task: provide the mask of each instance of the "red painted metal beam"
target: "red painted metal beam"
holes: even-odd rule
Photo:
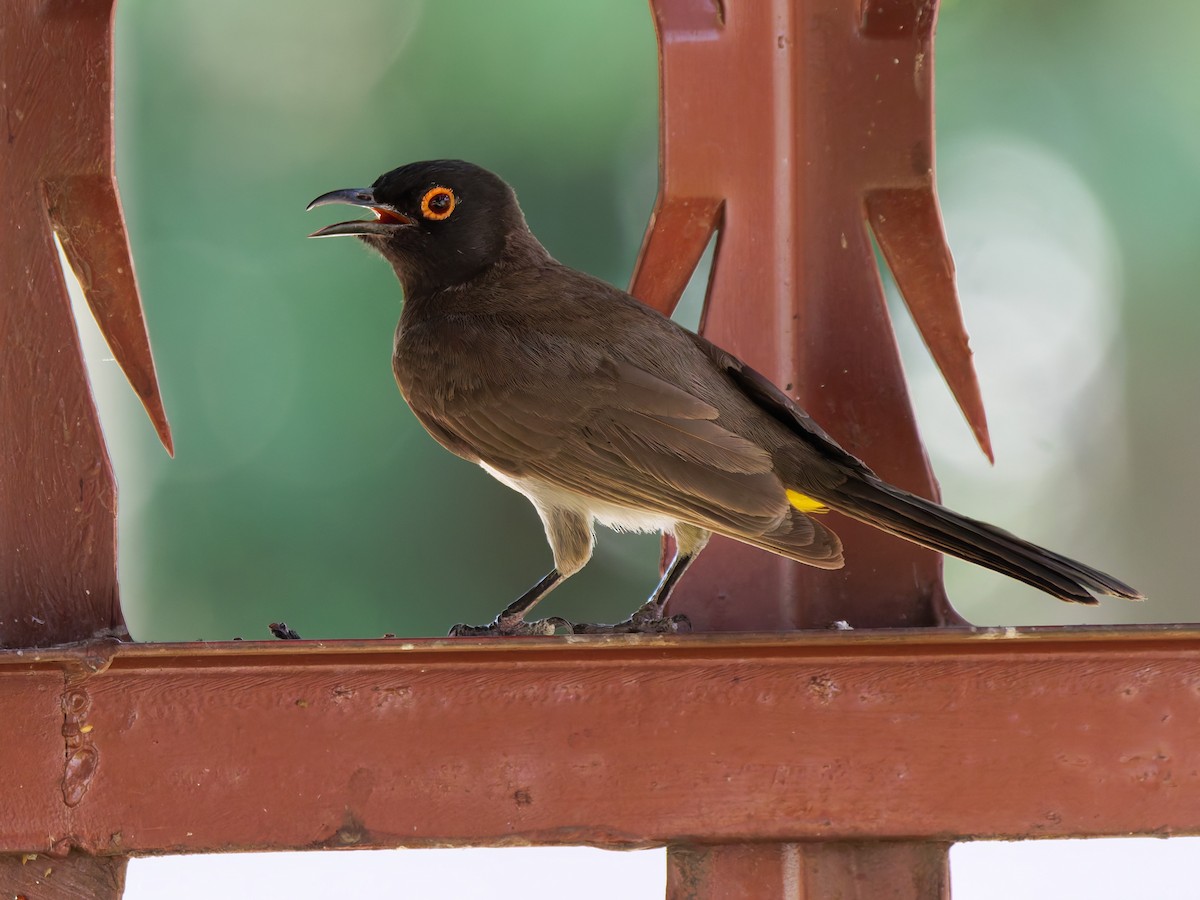
[[[0,752],[9,787],[0,793],[0,853],[81,851],[103,854],[351,847],[584,844],[614,847],[707,843],[898,840],[944,842],[961,838],[1200,833],[1200,629],[1190,628],[873,632],[756,636],[130,645],[0,653],[0,721],[11,723]],[[800,869],[812,880],[835,864],[809,846]]]

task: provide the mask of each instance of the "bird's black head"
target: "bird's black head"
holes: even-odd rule
[[[476,165],[456,160],[438,160],[411,163],[380,176],[371,187],[336,190],[314,199],[308,208],[338,203],[368,208],[375,213],[375,219],[341,222],[315,231],[311,237],[355,235],[391,262],[408,293],[437,290],[467,282],[503,259],[511,244],[523,249],[530,241],[541,250],[529,232],[513,191],[500,177]]]

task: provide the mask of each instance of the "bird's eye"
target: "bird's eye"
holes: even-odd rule
[[[454,194],[450,189],[440,186],[429,189],[421,198],[421,210],[424,217],[431,220],[438,221],[448,218],[454,210],[456,205],[456,199]]]

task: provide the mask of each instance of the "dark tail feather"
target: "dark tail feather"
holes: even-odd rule
[[[1142,594],[1114,577],[1024,540],[1002,529],[961,515],[939,505],[896,488],[866,475],[860,478],[853,477],[833,491],[823,492],[821,499],[837,511],[929,548],[967,560],[1017,579],[1066,601],[1092,605],[1097,603],[1091,592],[1133,600],[1144,599]]]

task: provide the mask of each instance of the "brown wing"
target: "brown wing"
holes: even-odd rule
[[[560,452],[539,457],[530,465],[531,473],[580,493],[619,504],[658,511],[813,565],[834,569],[843,565],[840,540],[827,528],[790,506],[782,482],[773,470],[772,457],[765,449],[720,425],[717,408],[627,362],[615,365],[617,388],[605,404],[592,407],[565,436]],[[536,404],[520,407],[525,416],[538,414]],[[636,383],[640,390],[626,389]]]
[[[434,426],[468,447],[475,458],[515,478],[533,476],[596,499],[693,521],[709,521],[753,534],[769,530],[787,517],[788,506],[784,488],[772,470],[771,457],[762,448],[718,425],[716,408],[633,365],[606,360],[590,371],[575,370],[556,380],[544,369],[536,385],[514,383],[453,405],[432,416]]]
[[[736,357],[700,336],[689,333],[694,343],[714,365],[732,381],[747,399],[798,437],[814,453],[814,458],[831,462],[864,475],[875,475],[861,460],[845,450],[829,435],[798,405],[771,381]],[[827,474],[839,481],[843,480],[832,471]]]

